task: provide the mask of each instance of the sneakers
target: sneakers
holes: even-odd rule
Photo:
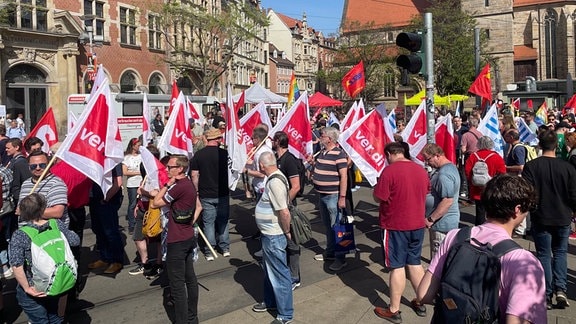
[[[570,306],[566,295],[565,292],[561,291],[557,291],[556,294],[556,302],[557,308],[563,309]]]
[[[104,272],[106,274],[113,274],[117,273],[121,271],[123,267],[122,263],[111,263],[108,267]]]
[[[553,308],[552,298],[551,297],[547,297],[547,301],[546,302],[547,306],[547,310],[552,310]]]
[[[223,251],[222,255],[224,256],[222,257],[230,257],[231,253],[230,255],[230,251]]]
[[[399,311],[392,313],[389,308],[376,307],[374,310],[375,315],[383,319],[385,319],[393,323],[402,323],[401,312]]]
[[[161,264],[152,264],[149,269],[145,269],[143,274],[148,280],[152,279],[158,276],[162,273],[163,269],[163,265]]]
[[[337,259],[329,266],[329,269],[332,271],[338,271],[342,269],[347,266],[347,262],[345,260]]]
[[[573,240],[576,239],[576,232],[572,232],[569,236],[569,239]]]
[[[108,265],[110,264],[101,260],[96,260],[98,261],[93,262],[89,264],[88,263],[88,268],[91,269],[96,269],[106,267],[110,266]]]
[[[412,308],[419,317],[426,317],[426,309],[425,305],[422,304],[417,302],[414,298],[411,302],[411,306]]]
[[[331,261],[335,260],[335,257],[332,255],[328,255],[324,253],[322,254],[316,254],[314,257],[315,260],[318,261]]]
[[[265,303],[263,301],[262,303],[258,303],[253,306],[252,309],[255,312],[262,312],[273,311],[277,309],[274,307],[267,307]]]
[[[206,254],[205,257],[207,261],[214,261],[215,259],[213,255],[209,253],[210,254]]]
[[[270,323],[273,324],[288,324],[293,322],[293,320],[288,320],[277,318],[275,320]]]
[[[292,291],[293,291],[302,285],[301,284],[299,281],[297,282],[292,283]]]
[[[132,276],[143,274],[144,272],[144,266],[140,264],[133,269],[129,271],[129,275],[134,275]]]

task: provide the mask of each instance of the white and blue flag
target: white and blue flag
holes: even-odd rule
[[[485,116],[480,123],[478,129],[484,136],[488,136],[493,140],[494,144],[494,149],[499,155],[504,156],[504,143],[503,139],[499,130],[498,113],[496,104],[493,104],[488,111]]]
[[[530,145],[531,146],[536,146],[538,143],[537,135],[529,128],[524,119],[520,117],[516,117],[515,122],[518,128],[519,134],[519,139],[522,143],[526,143]]]

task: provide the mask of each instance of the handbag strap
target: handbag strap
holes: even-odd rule
[[[288,206],[290,208],[293,206],[289,196],[289,185],[280,174],[274,174],[267,178],[266,184],[271,180],[277,178],[275,179],[280,179],[284,184],[286,188],[287,192],[287,196]]]

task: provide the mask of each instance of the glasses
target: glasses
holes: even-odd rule
[[[181,166],[173,165],[168,165],[165,167],[169,170],[171,170],[171,169],[180,167]]]
[[[48,163],[41,163],[37,164],[29,164],[29,169],[32,170],[36,170],[37,168],[44,169],[46,168],[47,164]]]

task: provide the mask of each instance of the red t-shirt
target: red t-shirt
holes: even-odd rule
[[[426,196],[430,189],[430,182],[427,172],[419,165],[411,161],[398,161],[393,163],[384,169],[374,189],[374,196],[380,199],[379,214],[380,226],[382,229],[402,231],[421,229],[425,227],[425,208]]]
[[[483,149],[476,152],[478,156],[477,158],[475,154],[471,154],[467,160],[465,166],[465,174],[469,184],[469,197],[474,200],[480,200],[483,191],[483,187],[474,186],[471,181],[473,165],[478,161],[478,157],[482,159],[486,159],[491,153],[493,155],[485,161],[488,166],[488,172],[491,177],[493,177],[497,174],[502,174],[506,173],[506,168],[504,159],[495,151]]]
[[[168,214],[168,226],[167,243],[172,243],[185,241],[193,238],[194,234],[193,223],[187,224],[179,224],[174,222],[172,216],[172,209],[181,210],[191,210],[195,208],[197,195],[196,190],[191,180],[186,178],[179,180],[171,187],[168,190],[162,199],[169,205],[170,210]]]

